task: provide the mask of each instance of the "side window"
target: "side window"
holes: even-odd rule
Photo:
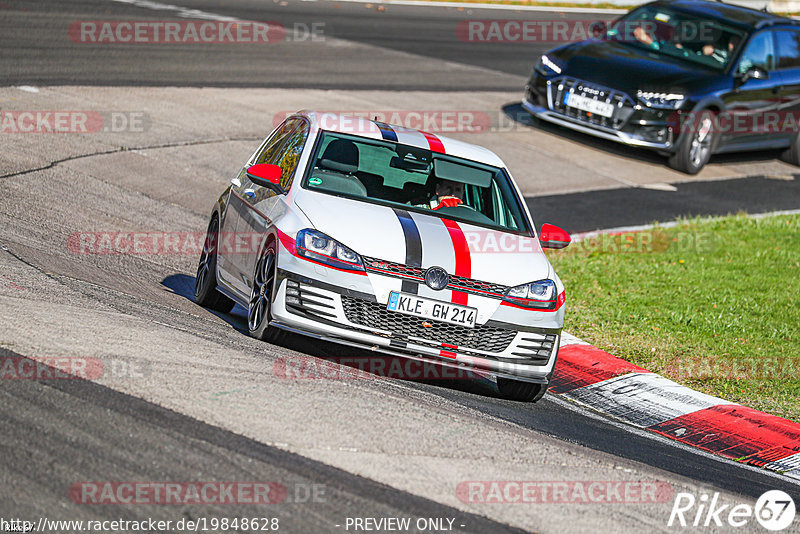
[[[800,32],[788,30],[775,31],[775,42],[778,60],[777,65],[777,69],[787,69],[800,67]]]
[[[774,56],[771,32],[765,31],[752,37],[746,47],[741,57],[738,68],[738,73],[743,73],[753,66],[759,67],[769,71],[774,69]]]
[[[284,122],[273,134],[260,153],[253,164],[276,164],[276,161],[282,147],[287,138],[289,138],[293,131],[302,121],[301,119],[291,119]]]
[[[301,124],[290,135],[284,149],[280,155],[279,159],[276,163],[281,167],[281,185],[284,190],[288,190],[291,186],[295,172],[308,137],[309,127],[305,121],[301,121]]]

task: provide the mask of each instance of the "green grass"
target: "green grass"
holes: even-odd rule
[[[677,227],[576,242],[566,249],[547,253],[567,288],[567,314],[565,330],[613,354],[700,391],[800,422],[800,215],[774,216],[758,219],[740,215],[710,220],[684,220]]]

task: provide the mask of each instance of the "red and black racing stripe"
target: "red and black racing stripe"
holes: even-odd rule
[[[387,124],[377,121],[373,121],[379,129],[384,140],[392,141],[397,142],[398,140],[396,132]]]
[[[440,139],[436,135],[423,131],[419,131],[425,138],[428,144],[428,147],[431,151],[444,154],[445,150],[444,146]],[[379,129],[383,139],[389,141],[398,142],[398,138],[397,134],[391,126],[385,123],[377,121],[373,121],[374,123]]]
[[[422,268],[422,246],[421,237],[417,226],[408,211],[398,208],[392,208],[398,218],[404,234],[406,254],[405,255],[405,264],[409,266]],[[418,294],[418,283],[411,280],[403,279],[401,284],[401,290],[407,293]]]

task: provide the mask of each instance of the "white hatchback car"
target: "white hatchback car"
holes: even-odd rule
[[[496,377],[499,392],[506,398],[535,402],[544,395],[554,368],[564,317],[565,290],[541,248],[562,248],[570,242],[568,233],[545,224],[539,237],[521,194],[503,162],[490,150],[433,134],[343,115],[303,111],[287,118],[252,155],[214,206],[196,280],[196,302],[225,313],[237,302],[247,308],[250,335],[276,343],[284,332],[293,332],[450,367],[467,369]]]

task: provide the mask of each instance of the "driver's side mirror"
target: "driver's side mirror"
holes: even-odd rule
[[[557,249],[562,249],[569,245],[571,241],[570,235],[564,230],[554,225],[547,223],[542,225],[539,238],[542,248]]]
[[[249,179],[254,183],[261,186],[266,187],[280,194],[286,194],[280,184],[281,178],[281,169],[279,165],[265,164],[258,164],[249,167],[246,172]]]
[[[743,73],[738,73],[737,76],[741,84],[746,82],[751,79],[762,80],[769,79],[769,74],[764,68],[757,66],[751,66]]]

